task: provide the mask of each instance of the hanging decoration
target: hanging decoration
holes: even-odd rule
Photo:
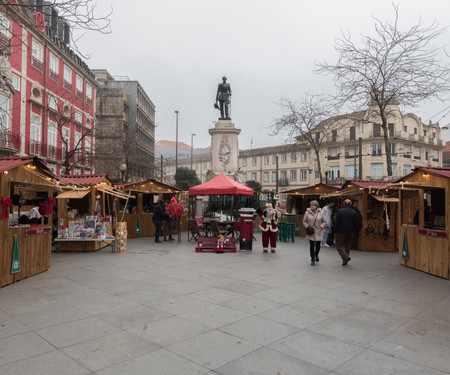
[[[6,197],[7,196],[3,196],[1,200],[2,210],[2,212],[0,216],[1,219],[6,218],[6,219],[9,218],[9,214],[8,209],[12,204],[12,203],[11,199]]]
[[[14,243],[12,260],[11,273],[12,274],[14,274],[20,272],[20,261],[19,256],[18,239],[16,233],[14,236]]]
[[[48,202],[48,214],[52,214],[53,212],[53,207],[56,203],[56,198],[54,197],[49,197]]]
[[[97,189],[95,189],[95,215],[99,216],[100,214],[101,216],[101,210],[100,199],[101,197]]]
[[[404,232],[404,236],[402,252],[402,259],[404,260],[408,260],[408,255],[407,242],[406,229]]]
[[[140,234],[141,233],[141,229],[139,215],[137,218],[137,222],[135,232],[136,234]]]

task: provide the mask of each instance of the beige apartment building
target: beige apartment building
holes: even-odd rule
[[[242,183],[252,180],[260,182],[264,191],[283,191],[316,184],[320,182],[341,185],[348,179],[380,180],[387,179],[386,157],[384,149],[383,132],[378,122],[371,120],[370,111],[366,110],[348,115],[336,117],[336,121],[319,124],[313,132],[313,136],[322,139],[319,156],[322,169],[320,174],[316,155],[311,145],[306,142],[270,147],[240,150],[239,161]],[[446,143],[441,138],[441,130],[438,123],[425,124],[414,114],[402,114],[397,104],[391,107],[391,115],[388,122],[388,133],[392,158],[393,179],[406,175],[418,166],[442,166],[442,150]],[[209,154],[193,156],[192,165],[202,183],[206,181],[206,173],[211,166],[211,159]],[[174,161],[169,161],[163,166],[164,182],[172,183],[175,170]],[[191,158],[178,160],[178,166],[191,168]]]

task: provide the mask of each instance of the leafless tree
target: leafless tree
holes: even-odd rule
[[[62,142],[62,164],[63,166],[61,174],[65,175],[70,174],[70,170],[93,158],[93,144],[88,150],[85,146],[88,138],[90,141],[94,134],[94,125],[92,121],[90,124],[81,125],[77,125],[79,137],[77,140],[74,136],[67,136],[66,131],[70,132],[71,124],[75,122],[75,120],[71,106],[67,102],[59,105],[53,110],[49,110],[49,119],[56,124],[56,130],[59,135]],[[71,139],[73,139],[73,146],[71,143]]]
[[[398,104],[412,107],[427,100],[436,99],[442,100],[442,96],[450,90],[450,64],[441,62],[441,55],[445,52],[442,47],[438,47],[434,43],[447,29],[441,28],[435,22],[427,26],[419,19],[417,23],[405,31],[401,30],[399,24],[399,7],[394,4],[394,17],[392,21],[387,21],[374,17],[374,35],[362,35],[358,46],[354,43],[349,33],[344,34],[335,41],[335,49],[339,56],[336,63],[316,62],[316,72],[320,74],[332,74],[337,91],[337,99],[343,104],[349,105],[357,109],[369,102],[369,108],[371,112],[368,117],[375,123],[380,123],[383,132],[388,176],[392,176],[392,167],[391,150],[389,144],[388,119],[392,114],[394,106]]]
[[[282,134],[287,142],[296,142],[300,144],[309,144],[313,149],[317,159],[319,173],[321,183],[323,179],[322,166],[320,156],[320,151],[324,143],[328,141],[329,137],[333,130],[338,130],[335,114],[336,108],[333,101],[324,95],[317,95],[307,94],[304,98],[297,102],[283,98],[280,103],[281,115],[270,127],[271,131],[271,135]]]
[[[87,57],[77,47],[77,41],[88,32],[91,31],[107,34],[111,32],[110,22],[110,18],[112,14],[112,8],[104,13],[100,13],[97,8],[97,1],[93,0],[21,0],[14,1],[7,0],[0,0],[0,8],[5,15],[14,19],[18,17],[20,12],[22,20],[28,19],[30,21],[34,12],[40,12],[46,21],[46,28],[54,28],[58,25],[63,28],[67,26],[70,31],[70,44],[72,49],[85,58]],[[10,27],[12,38],[12,43],[23,43],[21,35],[15,35]],[[36,21],[29,23],[37,28]],[[58,34],[56,30],[53,30],[55,34]]]

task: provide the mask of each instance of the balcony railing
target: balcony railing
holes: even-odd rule
[[[63,86],[66,90],[71,91],[72,91],[72,84],[69,82],[65,80],[63,82]]]
[[[92,98],[90,97],[86,97],[86,103],[90,106],[92,106]]]
[[[278,182],[280,186],[287,186],[289,185],[289,181],[286,179],[280,179]]]
[[[13,152],[19,152],[21,147],[21,137],[19,133],[15,133],[8,131],[0,131],[0,148],[3,149],[10,150]]]
[[[43,71],[44,66],[43,62],[39,60],[34,57],[32,57],[31,61],[31,65],[37,69],[41,71]]]
[[[47,155],[46,145],[40,142],[32,140],[30,140],[29,143],[29,148],[28,153],[32,155],[44,157],[48,156]]]
[[[59,74],[51,70],[50,69],[49,74],[50,79],[51,79],[56,82],[59,82]]]
[[[62,149],[51,145],[48,145],[47,152],[47,157],[56,160],[62,160]]]

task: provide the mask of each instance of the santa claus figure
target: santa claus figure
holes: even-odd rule
[[[276,253],[276,238],[278,229],[277,222],[277,214],[270,203],[266,203],[264,210],[259,212],[259,215],[261,219],[260,228],[262,232],[262,236],[263,252],[266,253],[268,252],[269,243],[270,243],[271,253]]]

